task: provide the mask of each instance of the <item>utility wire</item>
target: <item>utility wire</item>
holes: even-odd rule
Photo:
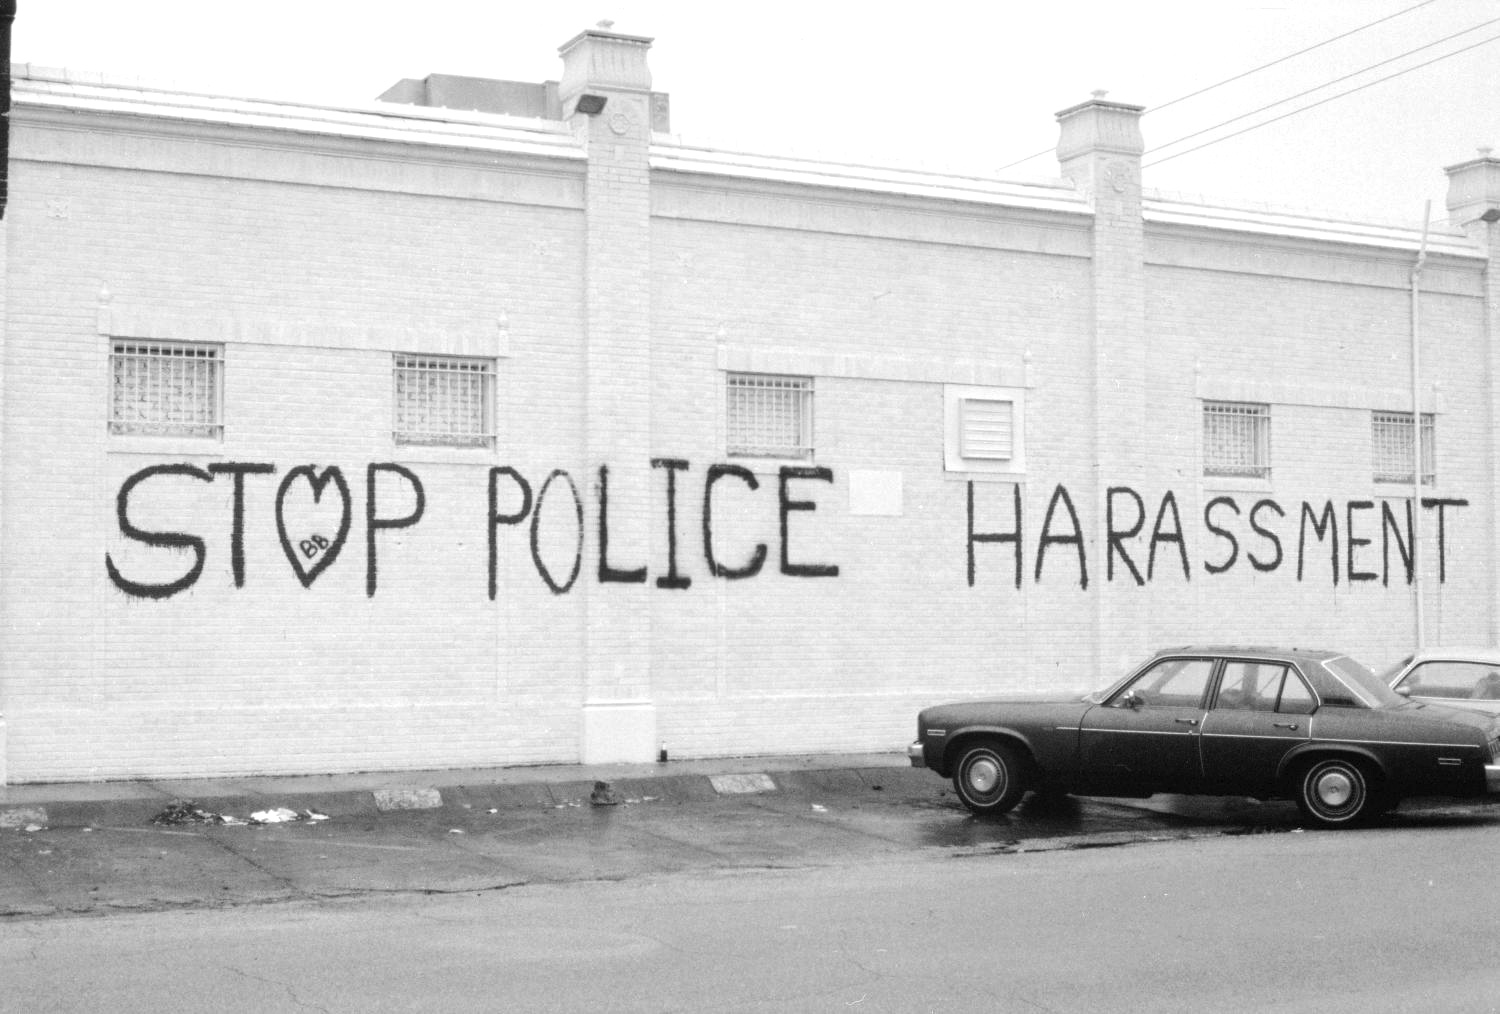
[[[1376,20],[1250,70],[1220,81],[1214,84],[1151,108],[1147,112],[1155,112],[1212,90],[1305,54],[1392,19],[1428,5],[1437,0],[1423,0],[1417,4]]]
[[[1258,114],[1279,105],[1287,103],[1348,80],[1370,71],[1439,45],[1465,34],[1500,22],[1500,16],[1384,60],[1374,63],[1291,96],[1277,100],[1266,105],[1146,150],[1146,155],[1194,138]],[[1466,51],[1461,49],[1454,53]],[[1303,108],[1314,108],[1310,105]]]
[[[1272,118],[1185,150],[1161,157],[1151,162],[1142,162],[1143,167],[1156,165],[1254,130],[1372,86],[1395,78],[1495,41],[1500,40],[1500,33],[1452,52],[1431,59],[1358,86]]]
[[[1422,0],[1417,4],[1358,27],[1252,69],[1153,107],[1145,112],[1154,112],[1225,85],[1348,37],[1362,31],[1435,2],[1437,0]],[[998,168],[997,173],[1050,153],[1055,149],[1050,147]]]

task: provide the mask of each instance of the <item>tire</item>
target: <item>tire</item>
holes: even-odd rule
[[[1356,825],[1378,810],[1381,796],[1370,784],[1369,778],[1359,764],[1345,758],[1325,757],[1310,764],[1302,770],[1296,784],[1296,803],[1308,821],[1322,828],[1338,828]]]
[[[1024,766],[1018,753],[1012,747],[996,741],[982,741],[965,746],[954,769],[953,782],[957,796],[973,814],[984,816],[1002,814],[1013,808],[1025,792]]]

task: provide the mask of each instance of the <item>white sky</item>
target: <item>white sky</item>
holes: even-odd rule
[[[671,93],[672,129],[684,142],[757,152],[994,175],[1000,167],[1045,150],[1047,155],[998,172],[1011,179],[1055,178],[1056,112],[1106,88],[1112,100],[1154,107],[1418,4],[1422,0],[998,0],[891,4],[772,0],[734,6],[696,0],[531,0],[363,0],[18,0],[12,61],[117,75],[232,95],[337,104],[369,101],[401,78],[441,72],[539,82],[561,76],[558,46],[605,18],[616,31],[655,38],[649,57],[654,89]],[[1431,199],[1434,222],[1446,218],[1444,166],[1474,158],[1480,145],[1500,148],[1500,39],[1155,167],[1152,160],[1500,34],[1500,0],[1430,0],[1417,10],[1144,118],[1147,150],[1467,29],[1473,31],[1222,129],[1146,155],[1146,186],[1225,200],[1344,213],[1376,221],[1421,224],[1424,202]]]

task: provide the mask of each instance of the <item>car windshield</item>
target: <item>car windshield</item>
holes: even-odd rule
[[[1389,687],[1387,683],[1367,667],[1346,655],[1324,660],[1323,666],[1338,679],[1340,683],[1352,691],[1359,703],[1372,708],[1400,705],[1405,699]]]

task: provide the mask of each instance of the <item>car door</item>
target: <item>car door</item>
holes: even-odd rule
[[[1257,794],[1274,791],[1279,765],[1288,752],[1309,739],[1315,698],[1294,667],[1280,661],[1229,658],[1225,662],[1213,704],[1202,722],[1200,741],[1205,789],[1211,792]]]
[[[1160,658],[1083,717],[1080,727],[1080,776],[1085,783],[1101,789],[1143,792],[1195,787],[1200,775],[1198,736],[1205,713],[1205,700],[1217,662],[1212,656]]]

